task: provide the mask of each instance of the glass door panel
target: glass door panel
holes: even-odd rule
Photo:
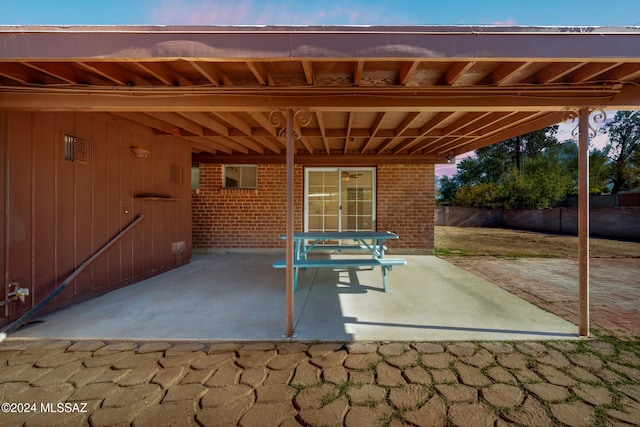
[[[305,203],[305,231],[368,231],[375,230],[375,168],[306,168]]]
[[[341,195],[341,201],[342,231],[370,231],[374,230],[373,217],[373,170],[352,169],[343,169],[341,173],[342,188]]]
[[[308,176],[307,195],[306,199],[307,203],[307,231],[339,231],[339,180],[337,171],[309,171]]]

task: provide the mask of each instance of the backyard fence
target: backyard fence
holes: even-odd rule
[[[477,208],[450,206],[437,206],[435,210],[435,226],[498,227],[524,229],[538,231],[577,234],[577,221],[578,213],[576,207],[541,209],[514,209],[492,208]],[[591,207],[590,212],[590,234],[596,236],[618,238],[640,241],[640,206],[623,207]]]

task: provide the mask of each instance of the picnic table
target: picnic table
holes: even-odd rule
[[[294,292],[297,287],[298,269],[303,268],[331,268],[380,267],[382,272],[383,286],[385,293],[387,289],[387,280],[386,276],[387,270],[391,270],[394,265],[406,265],[406,261],[398,258],[386,258],[384,253],[386,249],[385,241],[391,239],[398,239],[398,235],[388,231],[377,232],[373,231],[343,232],[323,231],[325,232],[295,232],[293,238],[295,246],[294,257]],[[309,258],[309,253],[315,250],[356,251],[365,253],[367,257],[343,259]],[[273,263],[273,268],[286,268],[286,260],[279,260]],[[286,240],[286,235],[280,235],[281,239]]]

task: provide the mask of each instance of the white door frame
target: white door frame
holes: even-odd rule
[[[304,209],[303,213],[304,219],[304,231],[308,231],[309,227],[308,205],[309,199],[308,195],[309,177],[309,172],[337,172],[339,177],[343,171],[368,171],[372,173],[372,227],[375,231],[377,226],[376,207],[376,167],[305,167],[304,174],[304,192],[303,196],[304,200]],[[342,204],[342,180],[338,178],[338,203]],[[342,230],[342,216],[340,211],[338,217],[339,230]]]

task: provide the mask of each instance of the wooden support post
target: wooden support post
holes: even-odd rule
[[[294,309],[294,242],[293,238],[294,232],[294,155],[293,132],[293,110],[289,107],[286,111],[286,337],[294,337],[294,327],[293,323]]]
[[[589,154],[588,150],[589,138],[589,109],[580,109],[579,114],[579,171],[578,194],[578,208],[579,266],[579,335],[586,337],[589,335]]]

